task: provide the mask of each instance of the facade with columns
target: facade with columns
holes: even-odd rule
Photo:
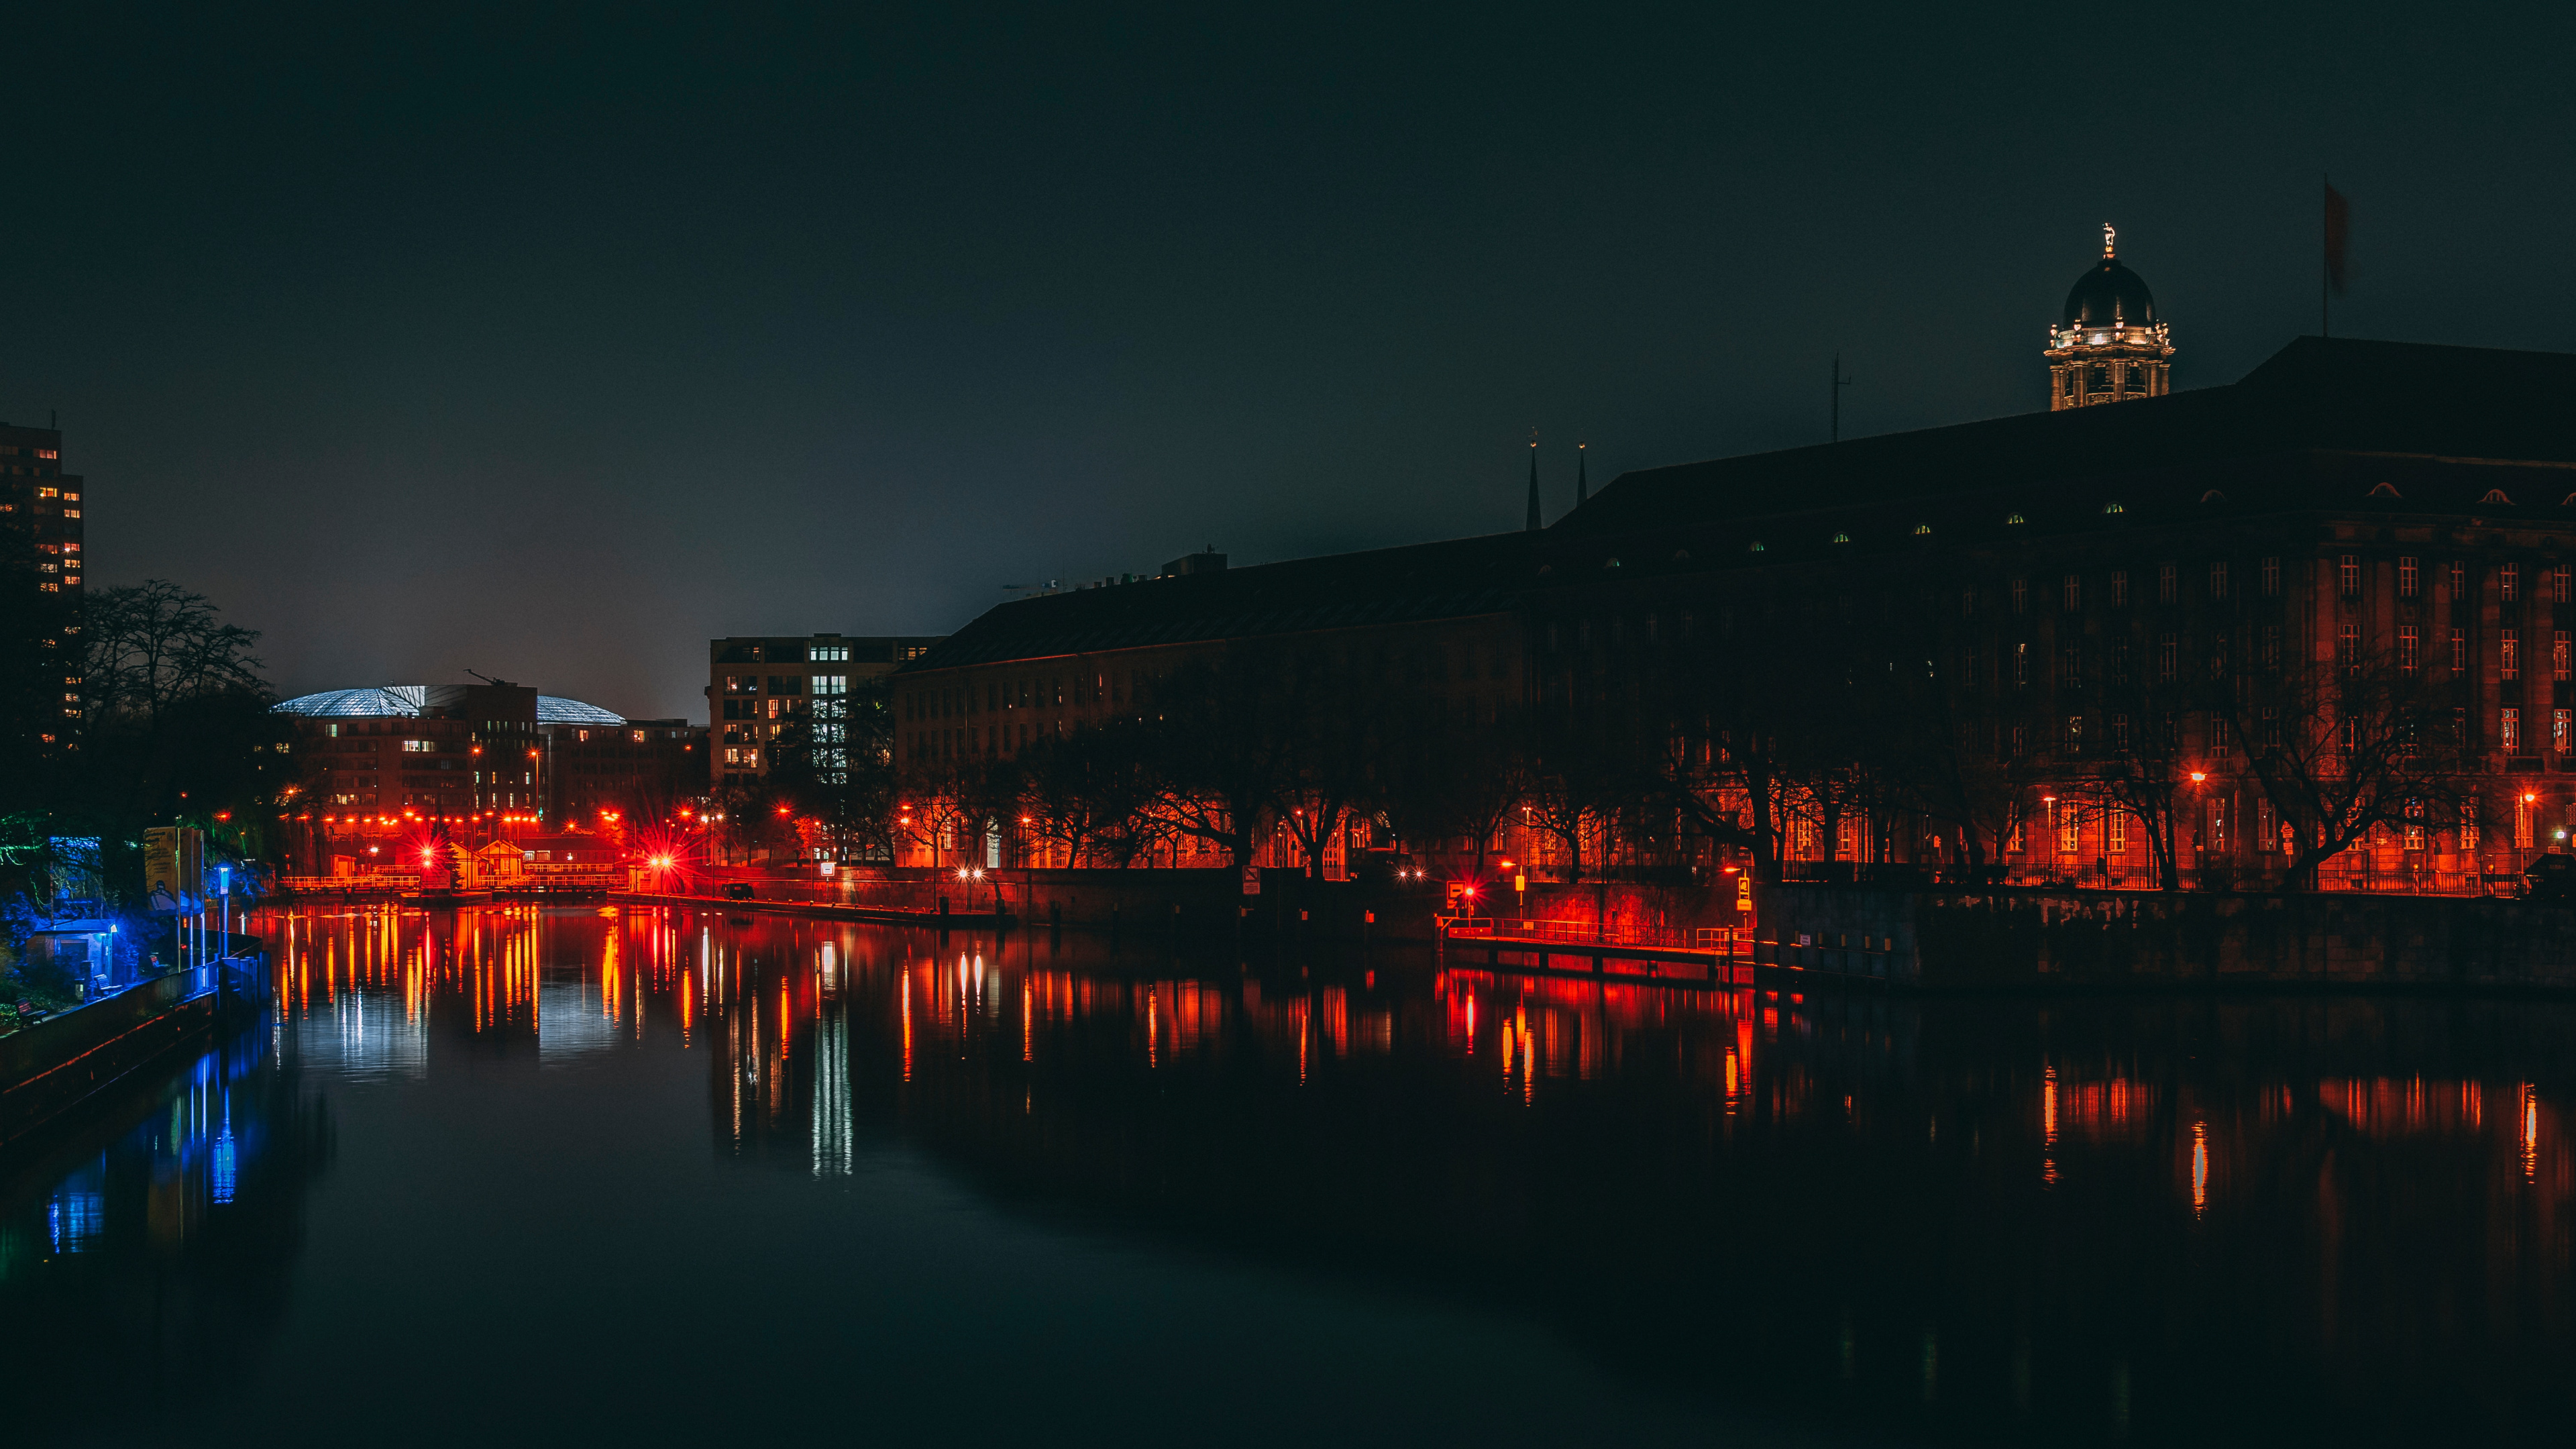
[[[2117,259],[2115,228],[2105,225],[2103,256],[2071,289],[2057,324],[2051,328],[2045,354],[2050,366],[2052,411],[2161,396],[2171,393],[2171,359],[2174,353],[2168,325],[2158,317],[2153,297],[2144,280]]]

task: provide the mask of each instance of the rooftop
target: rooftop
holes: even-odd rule
[[[419,717],[430,705],[431,687],[420,685],[391,685],[321,691],[284,700],[273,707],[273,711],[320,718]],[[623,725],[625,720],[615,713],[577,699],[538,694],[535,714],[540,723],[610,726]]]
[[[931,648],[909,671],[1107,650],[1493,613],[1511,608],[1514,588],[1528,573],[1541,536],[1515,533],[1291,561],[1226,571],[1170,576],[1018,600],[997,606]]]
[[[1600,535],[1711,524],[1872,504],[1901,504],[2019,489],[2039,494],[2075,483],[2161,473],[2176,480],[2199,470],[2233,471],[2247,460],[2326,452],[2354,459],[2576,466],[2576,415],[2562,401],[2576,390],[2576,355],[2302,337],[2233,384],[2098,407],[2046,412],[1622,474],[1549,531],[1571,535]],[[2483,489],[2459,498],[2426,496],[2420,501],[2468,510]]]

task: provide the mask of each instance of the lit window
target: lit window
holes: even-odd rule
[[[2399,651],[2401,667],[2409,673],[2416,671],[2419,666],[2419,631],[2416,625],[2402,625],[2399,630]]]
[[[2419,577],[2418,560],[2412,556],[2398,559],[2398,591],[2401,598],[2413,599],[2419,595]]]
[[[431,753],[434,749],[434,744],[431,740],[417,739],[406,739],[401,742],[403,751],[407,753]]]
[[[36,450],[35,455],[38,459],[53,460],[58,459],[58,450],[41,448]]]
[[[2508,680],[2518,679],[2520,669],[2518,629],[2506,628],[2501,631],[2501,677]]]
[[[2501,710],[2500,725],[2500,746],[2507,753],[2518,753],[2520,749],[2520,711],[2516,708],[2508,707]]]
[[[42,499],[60,498],[59,490],[51,487],[41,487],[36,490],[35,496]]]
[[[2498,578],[2501,599],[2509,602],[2517,599],[2519,592],[2519,565],[2515,563],[2505,563],[2499,567]]]

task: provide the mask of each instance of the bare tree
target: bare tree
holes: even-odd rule
[[[2275,812],[2290,848],[2289,883],[2292,889],[2315,890],[2319,866],[2383,826],[2394,830],[2473,817],[2477,801],[2469,786],[2478,763],[2474,739],[2466,738],[2448,691],[2379,651],[2365,651],[2296,670],[2280,681],[2250,681],[2215,698],[2216,709]]]
[[[227,692],[265,695],[262,662],[250,652],[259,633],[219,621],[215,607],[202,596],[160,579],[139,585],[110,587],[92,596],[87,607],[85,683],[92,727],[128,722],[148,734],[158,732],[164,713],[179,701]]]

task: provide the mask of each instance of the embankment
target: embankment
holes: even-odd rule
[[[2576,906],[2490,899],[2333,892],[2307,894],[2094,891],[2030,888],[1904,888],[1791,884],[1758,887],[1755,956],[1758,963],[1927,988],[2228,985],[2576,991]]]

